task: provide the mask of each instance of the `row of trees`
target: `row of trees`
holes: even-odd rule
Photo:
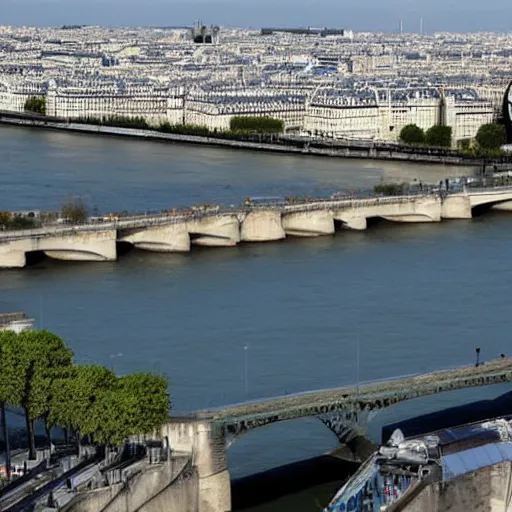
[[[89,116],[73,119],[73,122],[84,124],[99,125],[124,128],[141,129],[150,129],[151,127],[145,118],[141,116],[130,117],[115,115],[110,115],[112,116],[100,117]]]
[[[35,227],[36,223],[33,217],[18,215],[8,211],[0,211],[0,231],[8,230],[25,229],[29,229]]]
[[[131,435],[150,433],[163,424],[168,417],[170,409],[167,380],[163,377],[147,373],[138,373],[119,377],[105,367],[93,365],[78,365],[74,363],[73,354],[60,337],[45,330],[36,330],[19,333],[11,331],[0,331],[0,405],[5,419],[5,406],[22,408],[25,414],[30,459],[36,459],[34,431],[34,420],[43,420],[49,439],[51,427],[56,426],[73,430],[78,437],[89,436],[96,442],[108,445],[120,445]],[[7,428],[4,423],[4,439],[7,439]]]
[[[258,133],[284,133],[284,121],[266,116],[256,117],[235,116],[230,121],[230,129],[235,132]]]
[[[38,114],[42,115],[46,115],[46,98],[43,96],[32,96],[27,99],[24,105],[25,112]]]
[[[400,141],[406,144],[417,145],[424,145],[434,147],[450,148],[452,144],[452,128],[449,126],[437,125],[433,126],[426,131],[414,124],[410,124],[403,127],[399,136]]]
[[[171,124],[167,122],[162,123],[155,127],[150,126],[145,118],[141,117],[127,117],[115,115],[101,118],[92,116],[78,118],[72,121],[79,123],[127,128],[148,129],[153,129],[160,132],[188,135],[221,137],[242,134],[269,134],[282,133],[284,130],[284,121],[266,116],[250,117],[242,117],[244,116],[233,117],[230,122],[230,129],[226,131],[222,130],[211,130],[205,126],[190,124]]]
[[[505,130],[503,125],[491,123],[483,125],[479,128],[475,138],[475,143],[469,139],[462,141],[461,148],[464,152],[482,156],[498,156],[499,149],[506,143]],[[399,137],[402,142],[406,144],[417,145],[425,145],[435,147],[451,147],[452,137],[452,131],[451,127],[443,126],[434,126],[427,130],[426,132],[414,124],[408,124],[401,131]]]

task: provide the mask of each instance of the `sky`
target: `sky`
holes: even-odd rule
[[[399,25],[399,19],[403,20],[404,32],[419,32],[420,18],[423,17],[424,32],[449,31],[469,32],[480,31],[512,31],[512,0],[359,0],[355,1],[339,0],[0,0],[0,25],[12,25],[59,26],[65,24],[86,24],[116,26],[191,26],[196,18],[206,23],[227,26],[260,28],[264,26],[303,26],[345,28],[357,31],[396,31]]]

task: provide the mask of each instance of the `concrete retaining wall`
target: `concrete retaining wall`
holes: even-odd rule
[[[404,507],[395,506],[391,508],[389,512],[494,512],[512,512],[512,504],[505,505],[506,495],[511,468],[511,463],[507,462],[491,467],[485,468],[444,484],[439,483],[431,484],[419,493],[417,497]]]
[[[197,470],[199,481],[199,512],[227,512],[231,510],[231,494],[230,477],[228,469],[224,433],[222,429],[206,421],[192,421],[188,422],[170,422],[162,428],[161,434],[163,438],[167,438],[172,449],[192,454],[193,465]]]

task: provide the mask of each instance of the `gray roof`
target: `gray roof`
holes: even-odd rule
[[[6,325],[11,323],[14,322],[24,320],[28,318],[26,314],[22,312],[15,312],[11,313],[0,313],[0,326]]]

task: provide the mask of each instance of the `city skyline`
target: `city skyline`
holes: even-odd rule
[[[438,0],[427,5],[403,0],[392,0],[384,7],[376,0],[363,0],[355,6],[346,6],[337,4],[331,0],[320,0],[314,3],[307,0],[280,0],[276,3],[269,0],[255,1],[218,0],[214,2],[173,0],[166,2],[162,0],[149,0],[145,2],[110,0],[105,1],[93,0],[3,0],[4,7],[0,19],[0,25],[58,26],[65,24],[76,24],[118,26],[168,26],[191,25],[196,18],[206,23],[237,27],[258,28],[265,26],[325,26],[367,31],[398,32],[401,19],[404,32],[419,32],[422,18],[424,33],[445,31],[460,32],[495,31],[509,31],[509,21],[512,17],[512,6],[503,0],[491,0],[484,5],[474,0],[465,3],[463,8],[458,7],[455,2],[442,2]]]

